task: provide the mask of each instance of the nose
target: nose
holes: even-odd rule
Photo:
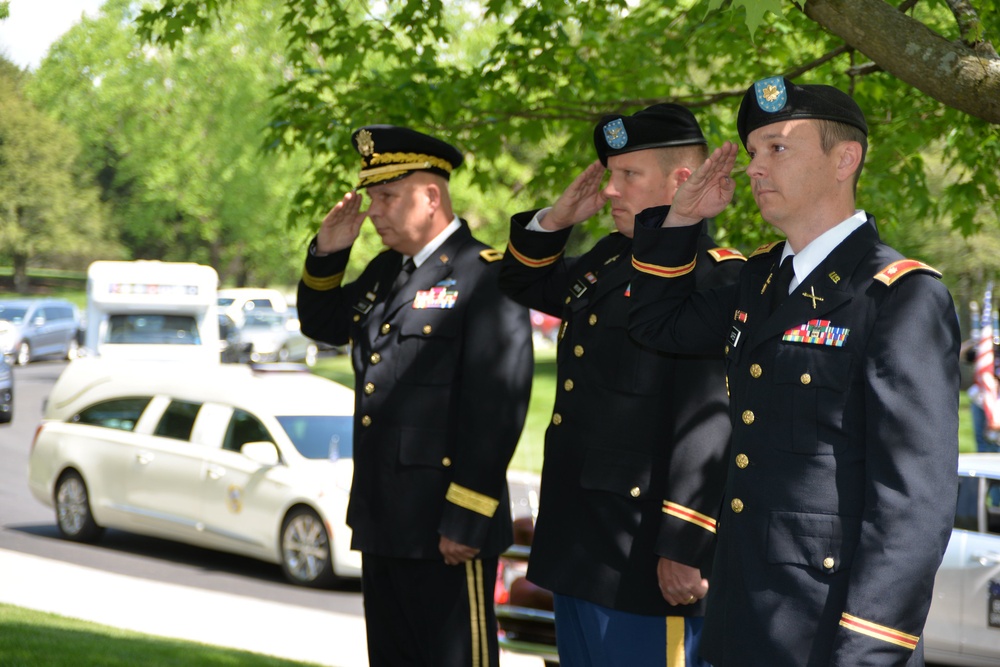
[[[602,193],[604,196],[610,199],[620,197],[620,193],[617,189],[614,184],[614,180],[613,178],[608,181],[607,185],[603,188]]]
[[[764,177],[764,167],[763,160],[759,153],[750,158],[750,164],[747,165],[747,174],[751,179]]]

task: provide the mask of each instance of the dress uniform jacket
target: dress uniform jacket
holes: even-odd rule
[[[721,498],[724,470],[724,451],[730,432],[721,355],[681,358],[641,348],[628,337],[627,325],[632,240],[618,232],[608,235],[582,256],[568,259],[562,255],[571,229],[548,233],[523,229],[535,211],[513,216],[509,246],[502,263],[501,288],[518,302],[563,319],[558,348],[558,380],[552,420],[546,432],[540,503],[528,573],[529,580],[550,590],[618,610],[647,615],[700,615],[700,605],[670,607],[659,592],[656,570],[659,555],[708,571],[714,539],[714,517]],[[715,248],[710,236],[699,235],[699,282],[712,286],[734,278],[743,262],[738,252]]]
[[[931,268],[903,257],[881,242],[872,217],[848,237],[770,314],[771,276],[784,244],[762,247],[747,260],[737,285],[697,292],[689,268],[695,257],[694,229],[636,228],[631,331],[639,340],[661,349],[703,351],[725,347],[733,431],[726,491],[718,526],[718,544],[702,644],[703,655],[716,666],[923,665],[923,648],[919,641],[931,600],[934,578],[949,538],[956,498],[959,327],[952,299]],[[658,227],[665,211],[650,210],[641,223]]]
[[[474,239],[465,223],[386,301],[403,259],[390,249],[375,257],[355,282],[341,284],[350,248],[321,258],[309,253],[297,296],[303,333],[312,338],[338,345],[351,341],[356,387],[354,427],[354,476],[347,518],[353,531],[352,548],[378,556],[440,559],[439,535],[480,549],[479,558],[496,556],[508,547],[513,540],[505,472],[522,430],[530,393],[533,359],[527,310],[500,294],[497,284],[499,253]]]

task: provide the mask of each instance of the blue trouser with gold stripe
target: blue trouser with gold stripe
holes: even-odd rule
[[[674,616],[664,617],[642,615],[619,611],[568,596],[556,594],[554,600],[557,645],[561,667],[711,667],[698,656],[703,618]]]
[[[493,598],[498,558],[474,560],[461,565],[449,566],[444,561],[385,557],[362,554],[362,580],[370,667],[498,667],[499,655]]]

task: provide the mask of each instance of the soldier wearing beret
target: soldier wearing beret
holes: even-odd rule
[[[702,645],[704,657],[717,666],[795,666],[924,665],[922,635],[936,573],[948,541],[955,511],[959,374],[959,328],[952,299],[933,268],[903,256],[880,241],[874,217],[855,207],[855,189],[867,148],[867,123],[854,99],[831,86],[797,85],[779,76],[756,82],[746,91],[738,115],[738,132],[750,158],[747,172],[761,216],[784,234],[786,240],[762,246],[746,261],[736,285],[700,290],[694,277],[698,220],[722,211],[734,192],[731,172],[738,148],[727,142],[680,188],[670,208],[647,211],[637,221],[630,330],[640,341],[664,350],[702,352],[724,349],[733,429],[725,497],[718,519],[718,540]]]
[[[593,137],[599,158],[572,183],[551,208],[513,215],[508,249],[502,262],[501,289],[520,303],[563,319],[558,346],[558,381],[552,421],[546,433],[539,510],[527,578],[554,593],[558,651],[563,665],[668,664],[667,657],[688,656],[688,665],[695,665],[715,530],[714,516],[722,496],[725,448],[730,431],[721,352],[684,357],[661,354],[635,344],[626,333],[634,215],[648,206],[670,203],[673,192],[707,157],[706,141],[692,113],[679,105],[659,104],[630,115],[608,115],[597,124]],[[717,247],[701,223],[697,232],[698,284],[708,287],[733,281],[744,258],[734,250]],[[598,214],[609,201],[616,229],[581,256],[567,257],[564,252],[573,226]],[[611,173],[606,187],[600,187],[606,168]]]
[[[376,124],[354,132],[353,143],[362,158],[359,188],[367,188],[372,203],[362,211],[360,193],[348,192],[325,218],[311,244],[298,290],[299,316],[306,336],[340,346],[350,342],[356,385],[354,428],[354,474],[347,520],[352,529],[352,548],[362,551],[364,600],[370,665],[377,666],[419,665],[435,667],[497,666],[497,627],[492,600],[498,557],[513,541],[505,472],[523,427],[529,398],[533,360],[528,312],[498,291],[499,253],[474,238],[465,222],[453,213],[448,186],[449,174],[462,163],[462,154],[444,141],[404,128]],[[355,282],[342,282],[352,246],[368,216],[388,249],[373,258]]]

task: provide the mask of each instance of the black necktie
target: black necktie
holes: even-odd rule
[[[773,313],[788,294],[790,285],[794,275],[792,255],[788,255],[782,261],[780,266],[773,279],[771,287],[773,291],[771,295],[771,312]]]
[[[396,294],[405,284],[408,281],[416,267],[412,258],[408,258],[403,264],[393,283],[388,295],[386,301],[391,301]]]

